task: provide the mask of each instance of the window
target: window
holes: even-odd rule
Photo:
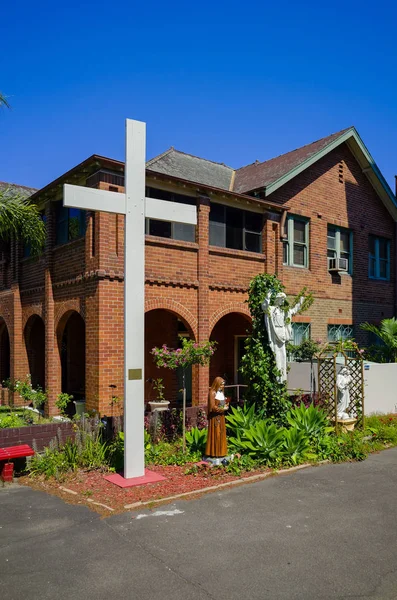
[[[58,245],[63,244],[81,237],[85,234],[86,222],[86,212],[76,208],[69,208],[65,207],[60,203],[56,212],[56,244]]]
[[[369,277],[374,279],[389,280],[390,278],[390,240],[381,237],[369,236]]]
[[[196,234],[196,226],[182,223],[170,222],[146,218],[145,223],[145,233],[156,236],[183,241],[195,242]],[[146,196],[163,200],[192,205],[196,205],[196,199],[190,196],[186,196],[163,190],[146,187]]]
[[[353,338],[354,330],[352,325],[345,325],[339,324],[341,325],[328,325],[328,341],[330,342],[345,341]]]
[[[288,216],[286,220],[284,233],[286,237],[285,241],[283,243],[283,263],[286,265],[298,267],[308,267],[309,221],[305,219],[293,216]]]
[[[331,342],[345,341],[353,338],[354,334],[354,330],[353,325],[345,325],[342,324],[338,325],[328,325],[328,341]],[[347,356],[354,357],[354,352],[350,351],[346,351]],[[341,353],[339,356],[343,356]]]
[[[262,214],[247,211],[232,207],[226,206],[221,204],[211,203],[211,207],[209,221],[209,244],[216,246],[261,253],[261,237],[263,218]]]
[[[344,258],[348,260],[348,273],[352,274],[353,259],[353,255],[352,251],[353,247],[353,234],[350,230],[329,225],[327,235],[327,258]]]
[[[301,344],[305,340],[310,339],[310,323],[302,323],[292,322],[292,339],[290,340],[293,345],[297,345]]]

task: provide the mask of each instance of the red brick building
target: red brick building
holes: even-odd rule
[[[358,325],[364,321],[377,322],[396,313],[396,199],[353,127],[271,160],[236,169],[171,149],[147,163],[147,196],[197,205],[197,227],[151,220],[146,221],[146,340],[145,379],[163,376],[167,399],[176,400],[180,386],[179,374],[155,369],[149,349],[164,343],[175,347],[179,335],[188,335],[200,342],[213,338],[219,344],[210,367],[194,368],[188,394],[194,404],[206,401],[209,382],[217,373],[227,377],[229,383],[239,382],[238,365],[250,319],[246,302],[249,279],[261,272],[276,273],[291,294],[295,294],[305,285],[314,293],[315,301],[309,312],[295,318],[294,333],[296,341],[307,335],[324,340],[352,336],[364,344],[366,340]],[[33,384],[40,384],[49,391],[49,412],[54,415],[56,395],[62,390],[86,400],[86,407],[108,414],[116,410],[123,395],[123,216],[62,208],[62,184],[69,183],[120,192],[124,190],[124,163],[94,155],[32,195],[46,221],[47,241],[43,255],[30,258],[28,249],[16,244],[2,245],[0,267],[0,379],[22,377],[31,372]],[[146,398],[154,397],[150,381],[146,382]]]

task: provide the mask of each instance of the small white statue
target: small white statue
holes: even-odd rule
[[[286,300],[286,294],[281,292],[276,295],[274,306],[270,304],[272,292],[269,292],[265,300],[262,304],[262,309],[264,312],[265,325],[267,330],[269,340],[269,344],[275,357],[276,365],[280,372],[279,380],[282,382],[287,380],[287,367],[286,344],[292,337],[292,332],[291,317],[299,312],[304,300],[304,296],[302,296],[294,308],[284,311],[283,306]]]
[[[349,386],[352,380],[349,368],[345,366],[341,370],[337,377],[336,383],[338,391],[338,396],[337,415],[338,419],[344,420],[351,419],[350,415],[347,411],[350,403],[350,397]]]

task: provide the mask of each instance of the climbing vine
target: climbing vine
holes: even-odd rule
[[[248,403],[255,403],[257,407],[264,408],[266,416],[274,418],[279,421],[283,421],[290,405],[286,384],[278,379],[279,372],[277,368],[274,356],[269,344],[262,305],[268,293],[272,292],[271,302],[273,302],[276,294],[284,291],[284,287],[276,275],[264,274],[259,274],[250,281],[248,303],[252,319],[252,334],[246,339],[245,354],[242,359],[241,371],[248,386],[245,396]],[[301,296],[305,296],[300,312],[307,310],[313,301],[313,296],[307,292],[305,287],[291,303],[286,302],[283,310],[287,311],[295,306]]]

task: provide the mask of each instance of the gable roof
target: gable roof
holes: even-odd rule
[[[256,162],[237,169],[235,179],[234,190],[241,193],[254,190],[268,186],[287,174],[300,165],[304,163],[352,128],[348,128],[339,132],[335,133],[309,144],[279,156],[263,162],[256,161]]]
[[[178,151],[172,147],[164,153],[148,161],[146,165],[147,170],[172,176],[209,186],[230,191],[234,176],[234,169],[223,164],[214,162]]]
[[[397,204],[395,196],[383,176],[355,128],[350,127],[302,147],[264,162],[256,162],[235,170],[221,163],[216,163],[178,151],[172,148],[147,163],[148,170],[153,170],[169,175],[241,194],[246,195],[260,189],[267,198],[275,191],[340,145],[345,142],[393,218],[397,221]]]

